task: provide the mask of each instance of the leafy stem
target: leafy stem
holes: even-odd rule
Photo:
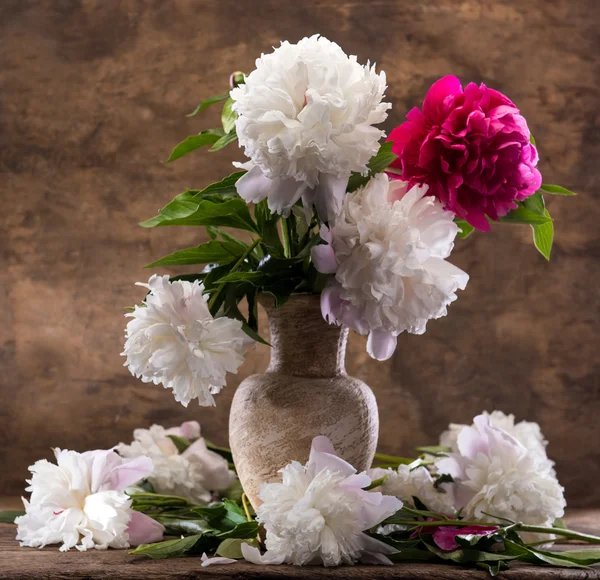
[[[229,273],[233,273],[237,271],[242,265],[256,247],[261,242],[262,238],[258,237],[253,242],[244,252],[233,266]],[[225,284],[220,284],[216,290],[211,296],[208,303],[209,310],[211,310],[215,303],[217,299]]]
[[[249,522],[253,521],[249,511],[248,500],[245,492],[243,492],[241,498],[243,507],[246,517]]]
[[[291,215],[289,218],[283,217],[281,218],[282,228],[282,240],[285,258],[292,258],[292,244],[291,219]]]

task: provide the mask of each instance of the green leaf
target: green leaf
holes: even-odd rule
[[[215,240],[203,244],[197,247],[180,250],[162,258],[146,266],[146,268],[200,264],[218,263],[222,265],[229,263],[239,258],[244,253],[244,247],[236,243]]]
[[[151,516],[157,521],[165,526],[165,533],[168,535],[182,536],[180,535],[201,535],[214,531],[214,528],[203,519],[192,519],[185,517],[172,516],[168,514],[159,514]]]
[[[541,190],[538,190],[532,195],[527,198],[523,201],[523,205],[528,209],[542,216],[546,215],[545,214],[545,204]]]
[[[557,552],[550,552],[542,550],[535,550],[544,555],[566,560],[583,565],[594,565],[600,563],[600,549],[583,549],[581,550],[573,550]]]
[[[187,438],[178,436],[177,435],[169,434],[168,437],[172,440],[180,454],[184,452],[188,448],[190,447],[191,443]]]
[[[263,241],[262,242],[272,256],[279,257],[283,257],[284,253],[283,246],[279,237],[277,227],[277,223],[281,217],[280,215],[271,213],[266,198],[254,206],[254,216],[258,227],[258,231]]]
[[[510,567],[506,561],[501,560],[493,563],[483,562],[477,562],[476,566],[483,569],[489,573],[493,577],[497,577],[501,571],[508,569]]]
[[[553,242],[554,232],[554,226],[549,214],[548,210],[545,210],[545,215],[550,219],[545,223],[536,225],[532,225],[534,244],[540,253],[549,261]]]
[[[548,552],[533,549],[520,544],[508,539],[504,539],[504,544],[508,553],[515,556],[520,560],[531,563],[538,563],[540,562],[554,566],[559,566],[581,568],[586,568],[586,565],[574,559],[562,558],[560,553]]]
[[[458,563],[494,562],[497,561],[508,561],[518,559],[517,555],[502,553],[489,552],[468,548],[461,548],[448,552],[426,542],[423,542],[427,549],[443,560],[449,560]]]
[[[269,276],[263,272],[257,271],[243,272],[245,271],[237,271],[226,275],[220,279],[220,283],[238,282],[241,281],[248,282],[256,286],[261,286],[269,280]]]
[[[222,539],[231,538],[241,538],[245,539],[250,538],[255,538],[258,533],[258,523],[255,521],[245,521],[236,525],[231,529],[218,533],[217,537]]]
[[[461,231],[457,234],[461,239],[465,239],[471,235],[475,229],[474,227],[465,220],[458,218],[454,220],[460,229]]]
[[[241,549],[241,544],[246,543],[254,547],[258,547],[258,541],[255,539],[227,538],[221,542],[216,551],[216,555],[227,558],[238,559],[242,559],[243,557]]]
[[[211,105],[221,101],[229,98],[229,93],[226,94],[214,96],[207,99],[198,105],[191,113],[186,116],[191,117],[197,115],[197,114]]]
[[[536,146],[536,142],[532,134],[530,132],[530,143],[535,146]]]
[[[220,150],[224,148],[228,145],[236,141],[237,141],[237,133],[234,127],[230,132],[226,134],[216,141],[209,151],[213,152]]]
[[[234,129],[238,114],[232,110],[232,106],[234,102],[230,97],[225,103],[222,112],[221,118],[223,129],[227,135],[229,133]]]
[[[167,163],[178,159],[203,146],[216,144],[219,140],[223,138],[223,133],[221,129],[205,131],[197,135],[193,135],[188,137],[174,148],[167,160]]]
[[[257,228],[251,216],[246,203],[240,198],[233,198],[220,201],[214,201],[206,199],[195,200],[192,194],[185,192],[177,197],[160,211],[160,215],[139,224],[143,227],[170,226],[211,226],[230,227],[255,232]]]
[[[195,534],[184,538],[169,540],[152,544],[142,544],[135,549],[129,552],[130,554],[147,556],[153,559],[162,559],[174,557],[179,557],[194,550],[203,539],[203,534]]]
[[[542,224],[549,221],[548,217],[541,215],[527,208],[521,203],[517,209],[512,210],[507,214],[499,219],[502,223],[524,224]]]
[[[14,523],[15,518],[25,515],[25,512],[16,510],[15,511],[9,510],[7,511],[0,511],[0,523]]]
[[[399,157],[392,152],[393,142],[389,141],[382,143],[376,155],[372,157],[367,164],[368,172],[366,176],[364,176],[358,173],[352,173],[348,182],[347,191],[353,191],[366,184],[374,175],[383,171]]]
[[[556,195],[573,196],[577,195],[577,194],[565,188],[558,185],[546,184],[542,184],[540,189],[545,192],[551,194]]]

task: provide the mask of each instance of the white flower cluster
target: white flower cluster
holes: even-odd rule
[[[230,487],[236,478],[235,473],[229,469],[227,461],[220,455],[208,449],[204,440],[200,435],[200,425],[195,421],[189,421],[178,427],[165,430],[162,426],[154,425],[147,429],[135,429],[134,434],[134,441],[129,445],[121,443],[118,447],[119,454],[128,458],[146,456],[152,459],[153,469],[148,479],[157,493],[180,496],[194,503],[207,503],[213,498],[211,492],[225,490]],[[193,443],[181,454],[169,435],[183,437]]]
[[[379,148],[378,142],[384,133],[372,126],[384,121],[391,105],[382,101],[386,85],[385,73],[375,73],[375,66],[359,65],[355,56],[348,57],[338,45],[318,34],[294,44],[285,41],[270,54],[263,54],[256,62],[256,69],[245,78],[245,83],[232,90],[233,108],[237,113],[236,129],[239,142],[251,162],[244,167],[250,170],[237,184],[239,194],[249,202],[267,198],[271,211],[288,215],[293,205],[301,198],[305,209],[311,212],[314,203],[322,219],[333,220],[351,172],[366,173],[366,164]]]
[[[384,554],[391,554],[396,550],[362,533],[392,515],[402,507],[402,502],[392,497],[364,490],[371,484],[371,478],[365,473],[357,474],[355,469],[336,455],[331,442],[325,437],[316,437],[313,442],[309,459],[306,466],[294,461],[281,470],[282,483],[264,483],[260,491],[261,504],[257,511],[258,520],[266,529],[266,554],[261,557],[255,552],[247,550],[249,556],[258,563],[321,564],[327,566],[365,562],[390,563]]]
[[[493,426],[490,415],[482,414],[475,418],[473,427],[463,427],[457,438],[457,451],[436,461],[436,467],[439,473],[449,474],[454,480],[456,506],[467,519],[490,520],[490,515],[530,525],[552,526],[555,520],[563,516],[565,507],[564,488],[559,484],[545,452],[541,456],[538,438],[532,438],[532,447],[528,449],[522,442],[500,427]]]
[[[147,284],[138,284],[150,290],[142,306],[136,306],[134,312],[127,315],[132,318],[126,328],[126,341],[123,354],[127,359],[125,364],[133,375],[145,382],[160,384],[173,391],[176,400],[186,406],[196,397],[202,406],[215,405],[214,396],[225,386],[227,372],[236,373],[238,368],[243,362],[247,345],[252,342],[242,329],[242,322],[226,317],[213,318],[203,295],[203,286],[198,282],[179,281],[169,282],[169,276],[153,275]]]
[[[448,456],[436,459],[431,471],[423,466],[400,465],[397,470],[373,468],[369,473],[373,479],[385,478],[380,490],[410,503],[416,497],[431,511],[453,517],[459,512],[464,519],[485,522],[495,521],[493,516],[531,525],[550,527],[563,515],[565,505],[564,490],[557,480],[552,461],[548,459],[545,448],[546,442],[537,423],[527,422],[515,423],[514,416],[495,411],[490,414],[485,412],[475,418],[472,426],[452,424],[441,436],[440,444],[452,449]],[[522,534],[527,541],[552,540],[550,535]],[[436,477],[443,474],[450,475],[454,481],[435,486]],[[382,532],[392,532],[396,529],[392,525]]]
[[[407,192],[405,182],[390,179],[384,174],[379,174],[362,187],[344,198],[342,211],[331,230],[322,229],[321,237],[329,244],[316,246],[312,252],[315,268],[324,273],[335,273],[335,279],[322,294],[322,312],[328,321],[350,327],[360,333],[369,335],[367,350],[372,357],[383,361],[394,353],[398,334],[405,331],[415,334],[424,334],[427,321],[447,315],[447,305],[456,300],[456,290],[465,288],[469,277],[466,273],[446,261],[452,250],[458,229],[450,212],[446,212],[437,200],[425,194],[428,186],[416,186]]]
[[[43,460],[38,461],[28,469],[33,474],[26,491],[31,492],[30,501],[23,499],[26,513],[14,520],[18,527],[17,538],[24,547],[42,547],[52,544],[62,544],[59,551],[66,551],[74,547],[82,552],[89,549],[124,548],[143,543],[156,542],[162,539],[164,527],[149,516],[131,509],[131,500],[123,490],[148,476],[152,469],[152,460],[147,457],[126,460],[120,457],[112,450],[101,450],[78,453],[74,451],[55,449],[56,464]]]

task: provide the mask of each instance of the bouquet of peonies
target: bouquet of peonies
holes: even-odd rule
[[[260,56],[251,74],[233,73],[230,91],[202,102],[191,115],[222,102],[222,128],[205,130],[184,140],[171,152],[170,162],[205,146],[214,153],[237,141],[248,159],[233,164],[240,170],[216,183],[179,194],[142,227],[203,226],[210,240],[196,247],[179,250],[152,263],[151,267],[205,264],[199,273],[172,278],[153,276],[146,286],[149,292],[143,304],[131,312],[124,352],[130,372],[141,379],[172,389],[176,399],[186,406],[194,398],[202,405],[214,405],[214,396],[226,383],[226,374],[238,370],[249,342],[262,341],[258,328],[257,297],[261,292],[272,295],[278,308],[294,293],[320,293],[323,317],[331,324],[344,325],[368,337],[367,350],[374,359],[385,360],[393,354],[399,333],[424,334],[428,320],[440,318],[468,282],[468,275],[449,261],[456,237],[465,238],[477,230],[485,232],[495,223],[530,224],[536,248],[549,260],[554,226],[544,202],[544,194],[574,195],[562,187],[542,183],[535,142],[519,109],[504,95],[483,85],[469,84],[463,89],[458,78],[449,75],[432,84],[421,107],[410,110],[404,123],[392,131],[388,139],[376,126],[384,121],[392,104],[385,102],[386,75],[346,55],[338,45],[317,35],[293,44],[284,42],[270,54]]]
[[[166,430],[156,425],[135,431],[133,444],[117,446],[114,450],[86,452],[56,451],[57,466],[42,459],[31,467],[30,500],[24,500],[25,513],[16,518],[21,546],[35,547],[62,543],[60,550],[138,546],[130,553],[155,559],[199,555],[203,566],[236,563],[239,559],[262,565],[284,564],[334,566],[353,563],[390,564],[404,561],[449,563],[480,567],[495,575],[514,561],[557,566],[584,567],[600,562],[600,549],[549,551],[554,539],[600,544],[600,538],[567,529],[562,520],[565,504],[564,495],[546,451],[546,443],[537,423],[515,422],[514,416],[497,411],[479,415],[470,426],[452,424],[441,436],[439,446],[420,448],[417,459],[376,454],[375,467],[360,474],[337,454],[327,437],[315,437],[306,465],[293,461],[281,470],[281,481],[263,484],[260,493],[261,504],[255,514],[236,482],[230,451],[201,439],[199,425],[194,421]]]

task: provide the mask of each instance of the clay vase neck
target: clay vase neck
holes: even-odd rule
[[[347,329],[328,324],[322,317],[320,305],[320,296],[308,294],[292,295],[282,308],[275,308],[274,299],[268,295],[260,295],[259,301],[268,314],[270,330],[271,358],[267,372],[279,373],[292,376],[303,377],[330,378],[345,375],[345,356],[348,333]]]

